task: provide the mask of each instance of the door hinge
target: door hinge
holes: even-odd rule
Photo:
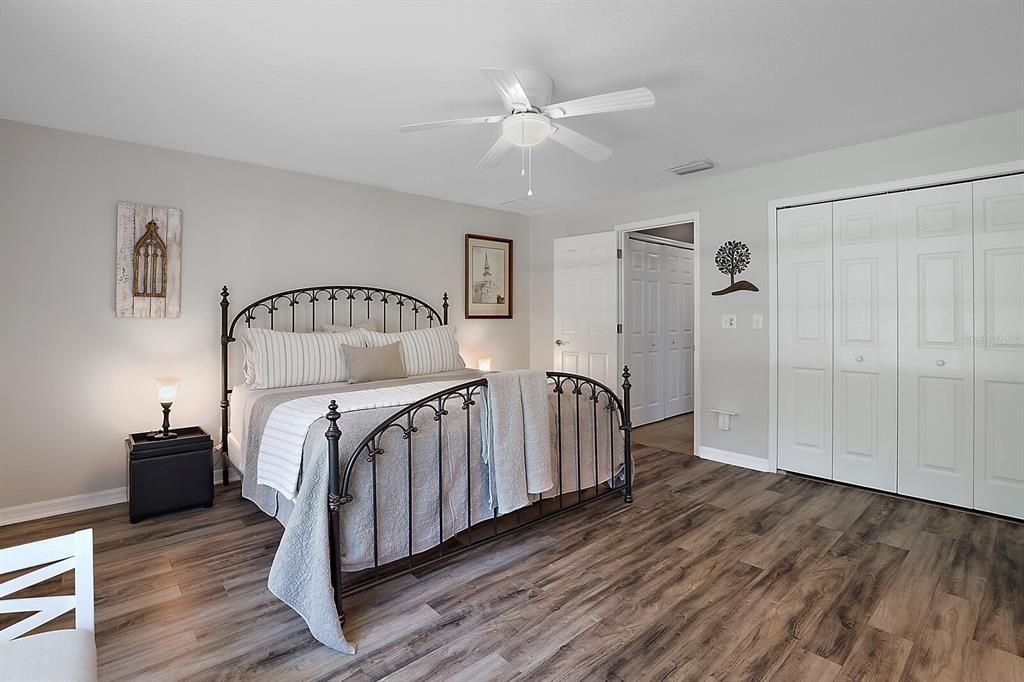
[[[622,334],[623,332],[623,326],[620,322],[618,325],[617,323],[617,332],[618,334]]]
[[[617,259],[622,259],[623,257],[623,251],[620,247],[618,250],[617,248]]]

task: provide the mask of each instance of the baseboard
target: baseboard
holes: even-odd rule
[[[698,447],[698,455],[702,458],[764,472],[776,472],[775,468],[771,467],[767,459],[705,446]]]
[[[223,480],[223,468],[218,468],[213,471],[215,485],[221,485]],[[233,467],[229,467],[229,482],[237,482],[241,480],[239,473]]]
[[[42,501],[4,508],[0,508],[0,527],[17,523],[74,512],[126,502],[127,498],[127,487],[121,487],[113,489]]]
[[[127,487],[113,489],[42,501],[4,508],[0,508],[0,527],[12,524],[127,502]],[[214,485],[220,485],[222,481],[222,469],[214,469]],[[237,472],[232,469],[228,480],[234,482],[240,480]]]

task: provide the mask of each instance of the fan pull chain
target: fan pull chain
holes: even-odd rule
[[[528,167],[529,171],[528,176],[528,191],[527,196],[533,196],[532,187],[532,147],[530,147],[528,151]]]

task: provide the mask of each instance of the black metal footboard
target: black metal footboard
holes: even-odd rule
[[[555,438],[558,461],[558,489],[536,499],[531,505],[501,516],[492,508],[486,520],[474,509],[472,473],[474,457],[471,434],[480,428],[471,414],[487,381],[485,377],[444,390],[404,407],[372,430],[342,463],[339,450],[341,434],[337,404],[332,400],[326,414],[329,467],[328,509],[331,577],[339,619],[344,623],[343,597],[440,562],[473,548],[599,499],[621,495],[625,502],[632,502],[633,466],[630,439],[630,371],[623,368],[622,400],[606,385],[578,374],[548,371],[548,383],[555,397]],[[414,544],[413,479],[414,438],[427,438],[437,457],[437,540],[429,549],[418,551]],[[342,571],[342,515],[354,500],[353,477],[359,467],[365,467],[359,475],[368,476],[373,538],[372,566],[356,572]],[[448,459],[465,456],[466,527],[445,529],[444,496],[445,423],[447,419],[463,420],[458,428],[465,428],[465,453],[449,452]],[[408,522],[407,553],[399,559],[382,557],[378,534],[381,506],[405,504]],[[378,483],[384,467],[401,467],[408,472],[406,500],[379,500]],[[382,438],[393,430],[405,441],[404,454],[382,449]],[[605,428],[604,411],[607,415],[607,447],[602,449],[598,431]],[[575,490],[564,490],[566,466],[576,476],[570,479]],[[616,437],[623,437],[621,466],[616,462]],[[582,436],[581,421],[585,414],[593,433]],[[593,464],[592,482],[583,478],[584,461],[588,465]],[[605,457],[608,463],[607,480],[599,473]],[[416,420],[424,412],[430,419],[425,422]]]

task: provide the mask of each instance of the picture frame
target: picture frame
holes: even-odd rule
[[[513,315],[513,241],[509,239],[472,234],[465,234],[465,319],[511,319]]]

